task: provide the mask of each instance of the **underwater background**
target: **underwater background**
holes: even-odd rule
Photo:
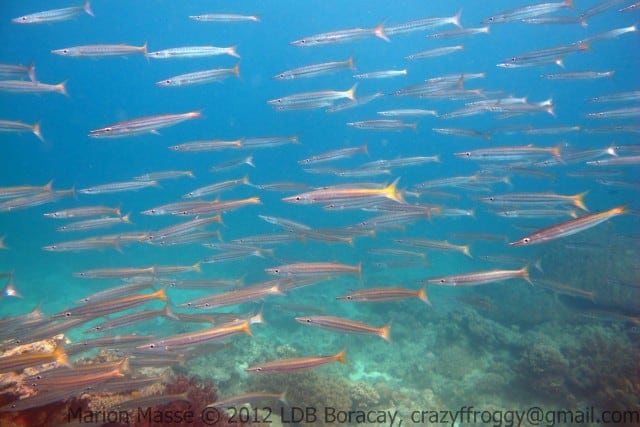
[[[0,187],[41,186],[52,180],[53,190],[77,190],[38,206],[0,209],[0,279],[7,287],[0,303],[0,319],[16,319],[3,335],[2,351],[34,341],[19,317],[39,307],[45,318],[74,307],[81,298],[125,283],[121,278],[87,279],[77,274],[87,270],[163,266],[198,266],[181,274],[147,277],[156,289],[165,289],[174,313],[237,313],[241,319],[261,311],[265,322],[251,326],[252,336],[232,336],[219,346],[171,351],[172,361],[143,370],[145,355],[125,374],[133,379],[170,369],[174,385],[194,377],[216,392],[200,393],[200,406],[245,392],[285,393],[287,407],[335,408],[345,411],[395,411],[411,426],[413,412],[474,407],[492,414],[538,406],[546,410],[628,411],[621,425],[633,425],[640,409],[640,257],[638,157],[640,60],[637,29],[614,35],[611,30],[634,26],[640,17],[632,1],[579,1],[544,16],[567,17],[546,23],[521,22],[493,23],[480,34],[428,36],[458,29],[452,24],[381,36],[380,31],[417,19],[459,16],[461,28],[479,28],[487,17],[532,4],[524,1],[189,1],[91,1],[91,11],[62,22],[20,26],[10,20],[30,13],[71,6],[61,0],[25,2],[5,1],[0,8],[0,64],[34,64],[37,81],[52,84],[65,83],[67,97],[59,93],[24,94],[0,89],[0,120],[39,123],[43,142],[30,132],[0,132]],[[227,289],[182,289],[170,280],[236,280],[242,288],[276,278],[264,269],[311,261],[361,266],[361,274],[332,274],[247,303],[206,311],[177,306]],[[183,244],[152,244],[149,235],[196,216],[146,215],[141,212],[179,201],[195,188],[245,177],[249,180],[197,200],[224,201],[259,197],[259,202],[221,213],[222,222],[200,228],[211,233]],[[429,305],[417,298],[373,303],[338,300],[342,296],[368,288],[397,287],[418,291],[432,278],[525,266],[529,276],[474,287],[426,285]],[[147,45],[147,52],[184,46],[235,46],[237,56],[159,59],[138,54],[122,57],[67,57],[51,51],[84,44]],[[66,348],[93,337],[132,334],[163,337],[201,330],[209,325],[160,315],[106,333],[84,333],[106,319],[101,315],[63,330]],[[328,186],[379,189],[397,180],[406,203],[379,198],[357,206],[326,203],[289,203],[281,199]],[[528,247],[508,245],[541,228],[620,206],[628,213],[577,234]],[[115,207],[131,221],[103,229],[58,231],[71,220],[49,218],[44,213],[97,205]],[[91,138],[90,131],[141,117],[199,111],[201,117],[151,132],[117,138]],[[326,104],[297,106],[282,112],[266,102],[295,94],[349,90],[356,83],[355,100],[380,93],[376,98],[332,113]],[[298,373],[277,374],[246,372],[247,367],[284,358],[334,355],[345,348],[347,362]],[[294,317],[322,315],[354,320],[378,327],[390,324],[390,342],[368,334],[350,334],[301,325]],[[548,193],[571,196],[560,203],[532,206],[549,211],[538,217],[504,217],[522,206],[494,204],[489,198],[512,193]],[[168,170],[192,172],[193,177],[164,180],[141,190],[87,195],[80,190]],[[108,381],[87,394],[47,403],[62,415],[70,403],[105,409],[134,395],[109,391]],[[155,84],[173,76],[215,68],[231,69],[238,64],[240,73],[212,83],[171,87]],[[346,123],[392,118],[377,113],[397,109],[436,110],[435,114],[399,118],[410,126],[389,130],[360,129]],[[530,146],[549,150],[518,160],[464,158],[475,149]],[[355,41],[300,47],[290,43],[314,35],[355,28],[372,29]],[[277,74],[300,67],[352,58],[353,66],[309,78],[279,79]],[[116,360],[129,354],[126,348],[93,348],[68,357],[79,365]],[[511,58],[545,49],[579,45],[584,46],[523,67],[496,67]],[[45,248],[62,242],[119,234],[112,248],[68,251]],[[513,113],[492,110],[446,117],[480,100],[500,106],[523,101],[531,108]],[[402,97],[402,90],[442,76],[455,76],[444,92]],[[202,244],[288,233],[290,238],[218,251]],[[241,141],[235,148],[184,153],[169,147],[201,140]],[[37,425],[29,417],[46,412],[39,406],[17,411],[4,408],[1,425]],[[366,149],[346,158],[309,165],[299,162],[333,150],[366,145]],[[360,167],[367,162],[415,157],[438,156],[437,161],[394,167]],[[257,17],[239,22],[202,22],[188,17],[206,13],[230,13]],[[469,257],[457,249],[446,251],[398,242],[423,238],[469,248]],[[423,214],[379,224],[371,219],[402,211],[404,204],[422,209]],[[406,56],[445,46],[464,46],[448,55],[409,60]],[[24,390],[5,378],[2,405],[10,405]],[[144,309],[160,310],[166,303],[155,301],[108,315],[109,320]],[[355,74],[404,69],[407,73],[384,79],[353,78]],[[584,71],[610,73],[603,77],[561,78],[547,75]],[[142,393],[160,396],[185,392],[158,384]],[[242,140],[274,136],[278,142],[251,149]],[[261,216],[291,220],[309,227],[302,230],[265,221]],[[445,188],[419,184],[452,177],[469,177]],[[488,421],[458,420],[457,425],[510,425],[494,417]],[[74,420],[54,415],[38,419],[41,425],[61,425]],[[631,94],[621,102],[595,102],[591,99],[618,93]],[[391,425],[388,419],[380,422],[339,422],[345,425]],[[330,425],[339,423],[320,418],[299,424]],[[206,258],[236,251],[230,261]],[[606,161],[629,156],[629,162],[609,165]],[[592,113],[625,109],[601,118]],[[254,407],[284,405],[267,401]],[[218,172],[215,165],[234,165]]]

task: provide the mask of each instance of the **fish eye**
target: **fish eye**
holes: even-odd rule
[[[69,53],[69,50],[67,49],[64,49],[63,48],[62,53],[66,54]]]
[[[25,16],[24,16],[20,18],[22,21],[27,21],[27,17]]]
[[[112,130],[112,128],[110,127],[108,127],[103,130],[106,132],[111,132]]]
[[[298,196],[297,195],[295,199],[297,200],[295,201],[299,201],[302,199]]]
[[[256,370],[256,372],[261,372],[262,370],[262,368],[261,367],[257,367]]]
[[[467,157],[470,157],[471,155],[471,153],[470,152],[466,152],[463,154]]]
[[[311,319],[305,319],[306,324],[307,323],[311,323]]]
[[[64,315],[66,317],[71,317],[72,313],[70,312],[65,312]]]
[[[168,79],[164,81],[166,84],[171,84],[172,82],[172,80],[170,79]]]
[[[440,283],[446,283],[446,279],[442,278],[441,280],[440,278]]]
[[[495,197],[493,196],[491,196],[487,199],[491,201],[495,201]]]
[[[151,345],[150,343],[148,347],[151,349],[155,348],[155,344],[152,343]]]
[[[347,295],[349,296],[346,296],[347,301],[348,300],[352,300],[352,296],[351,295]]]
[[[531,239],[529,238],[524,238],[523,241],[523,243],[527,244],[530,243]]]

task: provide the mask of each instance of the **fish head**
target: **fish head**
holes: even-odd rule
[[[67,48],[63,48],[63,49],[52,50],[51,52],[54,54],[64,56],[70,56],[72,55],[72,51],[71,50]]]
[[[20,24],[27,24],[35,22],[30,18],[27,16],[20,16],[22,17],[18,17],[11,20],[13,23]]]
[[[509,243],[510,246],[522,246],[527,245],[531,243],[531,238],[527,237],[525,237],[521,239],[514,242]]]
[[[309,41],[306,39],[300,39],[289,43],[292,46],[296,46],[300,47],[307,46]]]

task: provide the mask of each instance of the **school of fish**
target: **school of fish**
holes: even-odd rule
[[[191,109],[158,108],[153,102],[122,112],[103,110],[103,118],[81,118],[84,140],[76,142],[89,151],[96,143],[116,152],[123,144],[164,146],[165,157],[191,163],[193,168],[173,169],[154,165],[152,156],[142,170],[129,169],[129,175],[80,179],[71,188],[57,188],[55,175],[49,182],[25,181],[4,175],[0,182],[0,217],[22,218],[28,208],[60,238],[41,246],[71,272],[68,285],[79,288],[86,281],[101,283],[63,310],[51,310],[43,296],[26,293],[20,270],[2,261],[2,253],[19,250],[20,233],[0,224],[0,280],[6,282],[0,303],[0,375],[53,362],[52,368],[31,379],[36,394],[1,408],[0,411],[17,411],[55,402],[87,388],[107,393],[131,391],[147,383],[135,374],[145,366],[170,366],[200,349],[235,341],[271,327],[261,316],[278,311],[314,335],[318,327],[337,334],[373,335],[384,339],[379,345],[402,346],[393,340],[392,317],[386,324],[371,324],[366,317],[344,319],[298,299],[300,288],[318,289],[317,302],[332,282],[349,281],[338,298],[326,303],[362,304],[400,301],[424,305],[426,311],[439,300],[426,296],[430,287],[511,286],[494,284],[505,281],[541,286],[582,297],[581,291],[562,284],[563,278],[545,276],[533,252],[518,247],[540,245],[591,229],[606,221],[631,221],[638,203],[640,148],[640,83],[635,59],[635,80],[617,80],[616,69],[590,68],[589,55],[626,45],[629,52],[637,47],[637,1],[607,0],[586,6],[580,0],[514,6],[505,1],[480,22],[465,19],[467,11],[447,3],[451,13],[445,16],[416,15],[413,20],[397,21],[391,1],[385,12],[376,16],[350,16],[351,28],[309,28],[309,33],[288,34],[289,65],[260,79],[243,75],[243,60],[264,53],[244,50],[241,43],[232,46],[155,44],[153,33],[143,33],[136,40],[114,40],[108,33],[51,40],[60,46],[51,50],[58,62],[92,61],[97,85],[104,84],[110,73],[140,73],[161,63],[193,61],[185,72],[153,81],[145,91],[164,91],[166,97],[198,85],[199,91],[215,94],[220,85],[257,85],[252,91],[269,123],[238,131],[215,120],[226,101],[196,97]],[[16,98],[37,95],[37,102],[64,106],[64,98],[79,99],[72,71],[64,82],[49,81],[36,56],[30,66],[10,62],[9,48],[0,57],[0,97],[8,107]],[[102,0],[36,12],[23,2],[24,16],[4,16],[22,35],[41,25],[63,28],[67,20],[101,20]],[[47,130],[60,124],[30,120],[29,111],[5,108],[0,119],[1,144],[56,146]],[[481,38],[490,45],[502,26],[540,28],[540,37],[520,42],[528,48],[508,52],[485,50],[495,56],[495,69],[473,69],[474,52],[465,47],[466,40]],[[268,25],[278,8],[263,6],[264,14],[218,13],[214,5],[200,14],[165,17],[212,29]],[[347,363],[348,348],[336,348],[332,354],[307,352],[299,358],[277,359],[246,368],[247,375],[270,375],[312,369],[334,362]],[[90,334],[86,339],[58,345],[53,351],[11,354],[17,346],[62,335]],[[358,60],[368,54],[364,49],[391,48],[402,56],[384,69],[365,69]],[[306,129],[343,116],[344,135],[325,134],[326,146],[306,140]],[[92,349],[117,349],[121,360],[74,367],[74,359]],[[536,92],[530,92],[528,80],[517,94],[500,86],[505,79],[517,83],[521,70],[539,70]],[[212,407],[260,400],[284,400],[284,395],[253,394],[226,398]],[[382,269],[418,279],[383,284],[370,279]],[[593,188],[615,188],[625,196],[615,204],[593,197]],[[182,264],[165,262],[162,252],[177,248],[181,256],[212,251]],[[573,105],[564,105],[554,99],[554,88],[575,86]],[[136,334],[120,332],[141,322],[164,319],[162,330],[141,330]],[[6,316],[1,307],[9,298],[23,298],[23,314]],[[199,139],[182,139],[178,130],[204,125],[208,133]],[[423,64],[459,64],[459,72],[438,75]],[[560,29],[576,36],[570,43],[558,43],[549,34]],[[594,33],[588,25],[605,19],[622,24]],[[476,241],[493,241],[501,250],[485,254]],[[476,270],[455,267],[460,260],[479,262]],[[347,45],[352,56],[332,55],[331,50]],[[150,14],[161,15],[164,5],[149,2]],[[438,232],[438,222],[458,231],[445,236]],[[77,254],[95,254],[90,267]],[[606,80],[612,90],[602,92],[596,82]],[[265,181],[276,169],[283,181]],[[466,124],[470,120],[486,124],[483,130]],[[123,92],[124,101],[145,96]],[[139,262],[135,253],[160,262]],[[262,162],[266,150],[277,162]],[[222,57],[235,63],[213,66]],[[426,262],[435,253],[442,264]],[[401,144],[415,144],[406,153]],[[142,212],[130,206],[145,203]],[[132,397],[129,407],[142,402]],[[494,228],[482,225],[486,217]]]

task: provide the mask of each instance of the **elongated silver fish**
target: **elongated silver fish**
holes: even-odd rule
[[[102,128],[97,129],[90,131],[89,136],[95,138],[111,138],[124,137],[149,133],[157,133],[158,129],[174,125],[195,118],[199,118],[203,115],[198,111],[191,112],[176,114],[166,114],[150,116],[124,121]]]
[[[93,17],[94,15],[90,5],[90,1],[86,0],[82,6],[75,6],[38,12],[22,16],[12,19],[12,22],[18,24],[32,24],[51,23],[64,21],[72,19],[78,16],[84,12]]]

